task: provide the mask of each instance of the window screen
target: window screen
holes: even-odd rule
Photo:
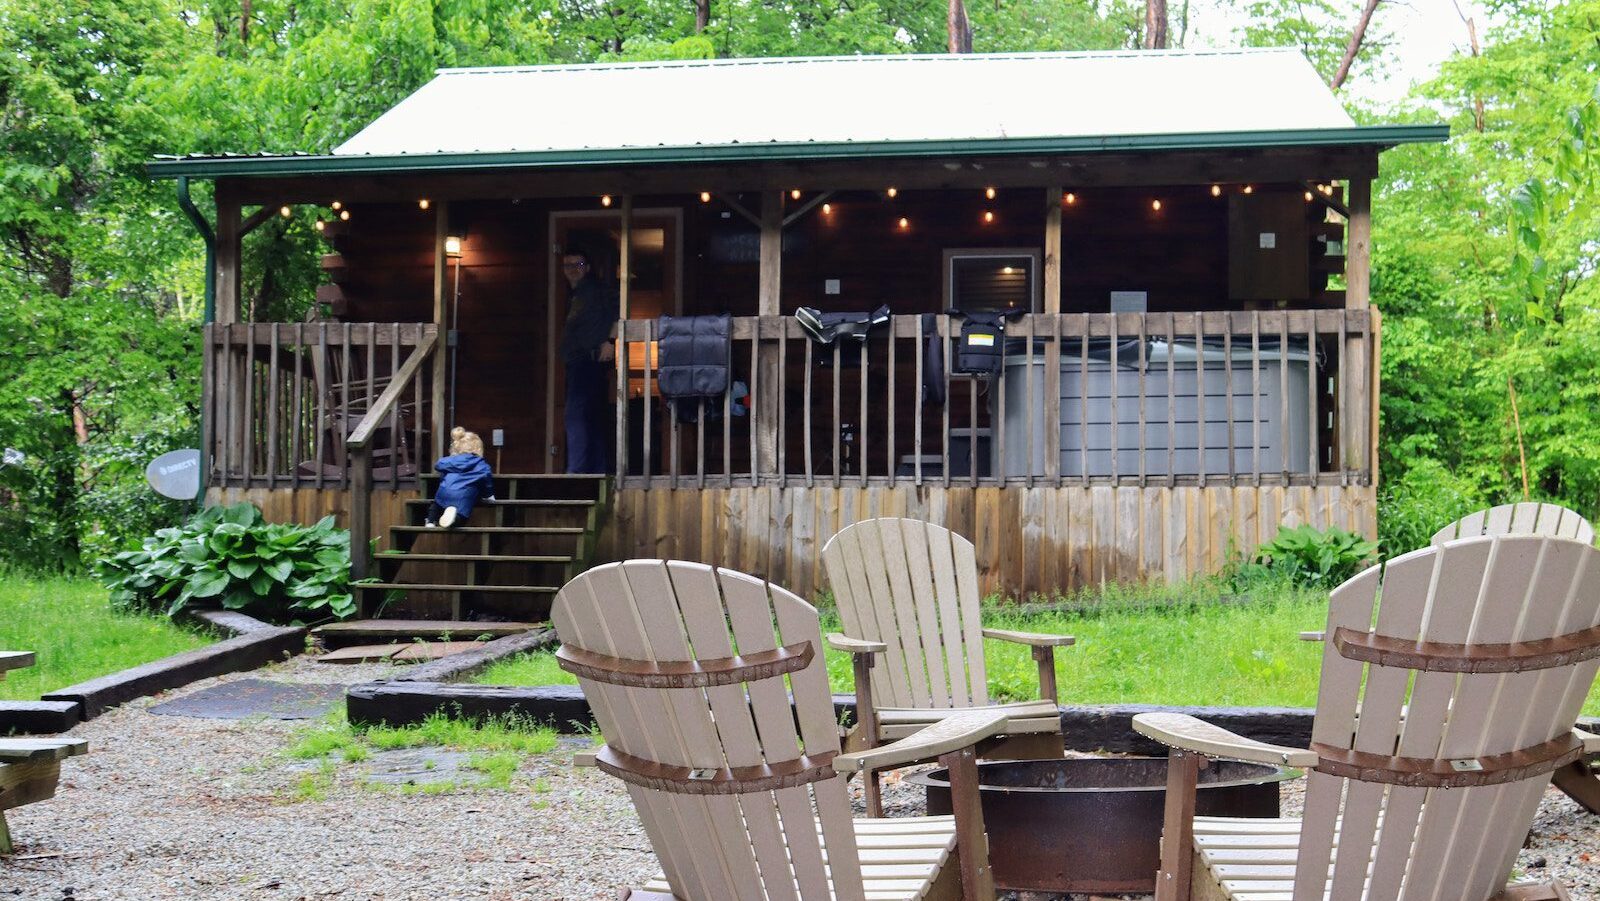
[[[954,253],[949,258],[949,279],[951,306],[962,311],[981,312],[995,312],[1018,309],[1033,311],[1036,273],[1034,256],[1024,254]]]

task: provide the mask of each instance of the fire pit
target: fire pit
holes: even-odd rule
[[[980,792],[996,886],[1009,890],[1055,892],[1153,892],[1158,865],[1167,769],[1166,758],[1077,759],[987,762],[979,765]],[[1214,816],[1276,817],[1279,813],[1279,783],[1293,774],[1279,767],[1215,760],[1201,772],[1196,813]],[[947,771],[939,769],[906,777],[926,788],[928,814],[938,815],[952,812]]]

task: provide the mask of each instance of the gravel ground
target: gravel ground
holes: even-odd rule
[[[322,800],[296,800],[295,785],[308,766],[283,755],[304,723],[202,720],[149,715],[144,709],[162,699],[143,699],[73,730],[91,742],[91,755],[66,761],[58,798],[7,812],[19,853],[0,862],[0,899],[97,901],[161,899],[272,901],[315,899],[544,901],[616,898],[618,888],[652,876],[657,867],[621,784],[595,771],[570,768],[571,745],[525,761],[511,790],[462,790],[423,796],[376,791],[357,785],[360,764],[340,764],[334,785]],[[1554,790],[1546,798],[1519,864],[1531,876],[1563,879],[1577,901],[1600,901],[1600,867],[1584,858],[1600,852],[1600,821]],[[183,692],[238,678],[350,683],[380,678],[391,669],[383,664],[335,667],[300,658],[265,670],[199,683]],[[891,816],[921,812],[921,788],[890,782],[885,797]],[[1300,782],[1284,787],[1284,813],[1297,813],[1301,802]],[[1019,901],[1040,901],[1057,896],[1029,895]]]

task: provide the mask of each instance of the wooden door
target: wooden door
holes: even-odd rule
[[[568,308],[569,286],[561,274],[560,257],[566,253],[582,249],[589,257],[595,274],[616,290],[623,276],[620,270],[622,221],[621,211],[552,212],[550,234],[549,336],[547,382],[551,386],[547,400],[547,472],[565,471],[564,413],[565,409],[565,374],[559,345]],[[682,311],[682,211],[678,209],[634,210],[631,225],[629,289],[625,316],[634,319],[653,319],[663,314],[676,315]],[[644,364],[642,352],[630,365],[637,370]]]

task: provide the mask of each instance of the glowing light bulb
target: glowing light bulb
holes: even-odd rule
[[[886,191],[886,195],[890,198],[895,198],[898,192],[896,187],[890,186]]]
[[[462,251],[462,239],[458,236],[447,236],[445,240],[445,251],[448,256],[459,256]]]
[[[1069,192],[1065,196],[1065,200],[1068,205],[1074,205],[1077,201],[1077,197],[1075,193]]]
[[[905,217],[901,217],[898,221],[898,227],[902,229],[909,229],[909,220]]]
[[[1151,207],[1153,211],[1160,211],[1162,208],[1162,202],[1158,199],[1156,199],[1151,201]]]
[[[1002,273],[1008,275],[1014,274],[1014,267],[1010,266],[1004,266],[1002,269]]]
[[[1305,201],[1309,203],[1313,201],[1314,197],[1313,193],[1308,190],[1304,194]]]
[[[791,199],[798,200],[801,196],[802,193],[800,189],[792,189],[790,192]]]
[[[602,196],[600,202],[603,207],[610,207],[613,202],[612,196],[608,194]]]
[[[418,201],[419,209],[424,210],[428,210],[430,207],[430,202],[427,198],[423,198]]]
[[[996,189],[993,187],[987,187],[985,190],[985,198],[992,200],[996,198]]]
[[[342,203],[336,200],[331,203],[331,210],[338,211],[342,209]]]
[[[350,218],[350,211],[346,209],[340,211],[339,217],[341,221],[348,221]]]
[[[702,203],[709,203],[711,199],[711,194],[708,192],[702,191],[699,196]]]
[[[1222,192],[1220,185],[1214,184],[1210,187],[1210,192],[1213,197],[1219,197]]]
[[[832,211],[831,203],[823,203],[822,206],[822,212],[826,215],[831,215]]]
[[[985,211],[983,218],[986,223],[992,223],[995,217],[993,211]]]
[[[292,215],[292,211],[290,207],[285,205],[280,208],[279,213],[284,218],[288,218]]]
[[[317,219],[314,224],[314,229],[318,232],[324,231],[325,227],[325,223],[322,219]]]
[[[1245,185],[1242,189],[1242,193],[1247,194],[1253,194],[1253,186],[1249,185]]]

